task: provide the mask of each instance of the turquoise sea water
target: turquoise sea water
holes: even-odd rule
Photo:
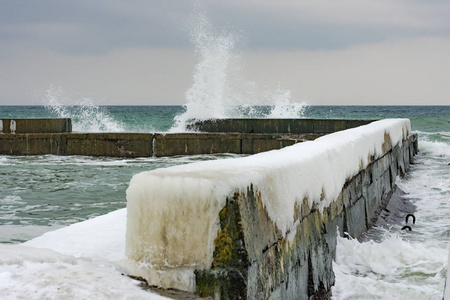
[[[420,299],[439,298],[443,289],[447,260],[447,246],[450,240],[450,123],[450,106],[308,106],[301,112],[303,118],[335,118],[358,119],[407,118],[411,120],[413,131],[419,134],[419,154],[407,177],[398,181],[399,185],[408,193],[406,197],[417,206],[416,214],[418,221],[411,234],[401,231],[394,225],[390,231],[379,229],[374,241],[339,240],[338,253],[335,264],[336,280],[333,296],[337,299]],[[126,206],[125,192],[132,175],[143,171],[201,160],[231,158],[237,155],[224,154],[187,157],[124,159],[115,158],[71,156],[65,157],[47,155],[41,156],[0,156],[0,243],[15,244],[23,242],[51,230],[98,216]],[[35,118],[72,117],[74,131],[84,132],[108,131],[167,132],[174,126],[176,116],[184,112],[186,108],[179,106],[67,106],[57,110],[40,106],[0,106],[0,118]],[[252,109],[248,116],[267,117],[271,107],[260,106]]]
[[[66,106],[64,113],[58,113],[43,106],[0,106],[0,118],[37,118],[70,117],[74,120],[74,130],[87,131],[91,130],[104,131],[113,131],[114,126],[119,126],[121,131],[162,132],[169,130],[174,124],[174,117],[186,111],[183,106],[100,106],[90,105],[88,106]],[[449,126],[450,106],[306,106],[301,117],[309,118],[368,119],[391,118],[409,118],[412,122],[413,130],[421,130],[429,132],[444,130],[448,130]],[[266,106],[258,106],[252,114],[243,114],[244,117],[267,117],[270,107]],[[98,122],[102,124],[98,128],[91,127]]]

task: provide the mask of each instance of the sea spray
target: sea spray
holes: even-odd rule
[[[185,111],[175,117],[175,123],[170,132],[186,131],[186,124],[194,119],[201,120],[220,118],[295,118],[302,117],[306,104],[292,101],[291,91],[279,88],[274,91],[263,89],[254,81],[248,81],[242,76],[239,50],[239,46],[242,42],[242,34],[223,30],[215,30],[203,11],[199,7],[191,22],[190,31],[191,40],[199,57],[199,61],[194,70],[193,79],[193,84],[187,91],[185,95],[186,100]]]
[[[67,96],[63,88],[59,87],[50,86],[43,100],[45,107],[52,113],[61,118],[72,118],[73,131],[78,132],[121,132],[125,131],[124,126],[113,118],[111,114],[105,109],[95,104],[93,100],[89,98],[85,98],[74,100]]]
[[[275,102],[271,107],[270,114],[266,117],[271,118],[296,118],[303,117],[304,112],[306,107],[306,103],[302,102],[303,103],[291,103],[291,93],[289,90],[285,90],[281,88],[278,88],[273,95],[272,98]]]
[[[195,47],[195,51],[199,57],[200,62],[196,65],[193,76],[193,85],[185,92],[186,102],[185,106],[186,110],[183,114],[177,116],[174,130],[184,130],[186,122],[190,119],[224,118],[228,115],[226,110],[232,103],[230,96],[229,79],[232,66],[232,61],[237,57],[235,53],[236,45],[239,38],[236,34],[223,32],[218,34],[214,32],[211,24],[204,13],[198,13],[191,23],[191,27],[190,31],[191,41]]]

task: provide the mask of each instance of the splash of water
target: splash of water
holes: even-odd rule
[[[241,73],[240,57],[238,48],[243,36],[235,32],[219,31],[215,30],[202,10],[198,9],[191,25],[190,36],[196,52],[199,56],[199,61],[194,70],[193,79],[194,83],[187,91],[185,95],[186,99],[185,112],[175,117],[175,126],[169,131],[185,131],[186,125],[192,119],[201,120],[220,118],[243,118],[247,117],[292,118],[302,117],[306,104],[293,101],[289,90],[279,88],[274,91],[266,91],[258,86],[255,82],[245,80]],[[252,105],[259,102],[270,103],[268,107],[256,107]]]
[[[270,118],[296,118],[303,117],[304,112],[306,108],[306,104],[304,102],[300,103],[291,103],[291,93],[289,90],[285,90],[280,88],[278,88],[275,92],[272,98],[275,102],[275,104],[271,106],[271,110],[268,116]]]
[[[43,101],[46,108],[55,115],[61,118],[71,118],[72,120],[73,131],[78,132],[121,132],[125,131],[124,126],[113,118],[104,108],[94,104],[93,100],[89,98],[84,98],[74,101],[67,96],[63,88],[51,86],[47,91]]]

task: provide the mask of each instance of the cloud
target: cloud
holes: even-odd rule
[[[189,5],[183,1],[174,1],[169,4],[162,0],[154,1],[135,1],[131,4],[118,1],[47,1],[31,1],[9,2],[5,4],[0,12],[0,40],[0,50],[13,47],[17,45],[31,49],[36,48],[41,48],[63,53],[79,54],[96,53],[105,53],[119,48],[142,47],[185,47],[188,43],[182,30],[187,18],[186,11]]]
[[[301,102],[307,100],[310,104],[347,105],[397,105],[434,104],[447,105],[450,98],[450,72],[450,61],[447,56],[450,51],[450,39],[446,38],[409,38],[358,46],[345,49],[315,51],[297,50],[250,50],[242,54],[238,68],[243,74],[232,74],[231,78],[238,78],[242,81],[241,88],[251,88],[251,91],[237,91],[242,94],[251,93],[253,104],[271,104],[258,102],[258,95],[263,99],[264,93],[280,88],[290,90],[294,100]],[[2,104],[40,104],[45,92],[51,84],[93,99],[98,104],[116,105],[121,104],[130,105],[137,104],[152,105],[185,104],[185,93],[192,84],[194,67],[198,61],[193,51],[185,49],[147,49],[131,48],[111,52],[106,55],[70,55],[44,51],[30,53],[26,51],[18,52],[11,60],[0,62],[0,89],[2,93]]]
[[[243,2],[235,0],[224,1],[210,0],[203,3],[208,3],[212,10],[225,10],[226,19],[235,12],[243,11],[251,19],[262,18],[271,21],[278,19],[279,24],[288,19],[293,19],[302,22],[323,23],[337,25],[355,25],[368,27],[372,26],[383,27],[415,29],[436,29],[449,28],[447,17],[450,10],[450,4],[444,1],[420,1],[402,0],[398,1],[382,0],[377,1],[365,0],[342,0],[338,1],[328,0],[318,0],[302,1],[288,0],[275,2],[273,1],[261,1],[251,0]]]
[[[247,37],[247,47],[254,49],[338,49],[405,36],[431,36],[448,35],[450,28],[447,18],[450,12],[450,3],[443,1],[426,1],[354,0],[328,1],[324,0],[304,1],[287,0],[283,1],[237,1],[199,0],[216,26],[228,30],[244,32]],[[15,1],[4,1],[0,15],[0,51],[4,52],[16,46],[32,49],[40,48],[62,53],[79,54],[97,54],[124,48],[181,48],[190,48],[187,30],[189,18],[193,15],[197,1],[163,0],[125,2],[116,0],[81,1]]]
[[[243,2],[234,0],[226,1],[204,1],[212,18],[217,23],[231,27],[243,29],[249,37],[249,43],[251,47],[277,49],[287,48],[314,49],[335,49],[370,43],[379,42],[393,38],[419,36],[427,35],[432,36],[449,34],[450,25],[446,19],[450,11],[450,3],[446,2],[404,1],[394,1],[382,0],[378,1],[358,0],[327,1],[323,0],[305,1],[258,1],[252,0]]]
[[[61,87],[78,95],[91,98],[99,104],[112,105],[131,104],[181,104],[185,103],[184,94],[191,83],[193,69],[195,62],[195,56],[191,51],[171,49],[146,49],[130,48],[111,52],[105,55],[97,55],[85,54],[76,56],[43,50],[34,52],[18,51],[10,60],[0,62],[0,89],[2,93],[2,105],[27,104],[41,105],[46,91],[51,85]]]
[[[447,84],[450,80],[448,52],[450,54],[450,38],[408,38],[393,41],[389,41],[338,50],[316,51],[259,51],[248,55],[242,60],[247,61],[248,71],[248,76],[259,77],[264,84],[282,84],[282,86],[293,90],[293,94],[297,100],[309,100],[311,104],[348,105],[415,105],[419,104],[426,105],[438,104],[447,105],[450,98],[450,88]]]
[[[256,0],[240,1],[197,0],[205,10],[216,31],[236,32],[238,36],[246,36],[241,40],[242,64],[247,66],[248,80],[275,88],[279,85],[292,90],[298,99],[310,99],[319,104],[358,104],[420,103],[447,103],[450,95],[447,85],[449,64],[448,53],[450,2],[437,0],[429,1],[410,0],[388,1],[351,0],[279,1]],[[192,73],[196,60],[193,46],[189,41],[189,22],[195,17],[196,1],[136,0],[131,3],[117,0],[81,1],[3,1],[0,13],[0,90],[3,96],[2,104],[30,103],[32,91],[42,95],[51,84],[104,100],[109,104],[184,104],[184,94],[192,82]]]

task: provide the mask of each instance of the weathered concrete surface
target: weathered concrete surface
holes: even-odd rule
[[[45,134],[0,134],[0,155],[42,155],[46,154],[61,155],[61,150],[65,147],[62,147],[61,142],[62,134],[54,133],[49,133]]]
[[[369,165],[346,183],[336,201],[322,211],[318,211],[316,207],[309,207],[306,200],[296,211],[295,219],[299,222],[295,231],[289,233],[284,237],[269,217],[264,207],[259,193],[251,186],[245,191],[238,191],[227,199],[227,203],[220,213],[220,228],[215,241],[214,261],[210,269],[195,271],[196,279],[196,292],[201,296],[208,296],[223,299],[323,299],[330,296],[330,289],[335,280],[332,268],[332,262],[335,257],[337,229],[342,236],[344,232],[355,238],[359,237],[374,223],[395,188],[395,176],[405,174],[417,151],[417,136],[413,135],[403,142],[403,146],[397,146],[392,149],[386,146],[383,155],[378,159],[373,159]]]
[[[47,154],[60,155],[106,156],[115,157],[149,157],[153,156],[152,147],[153,134],[127,133],[49,133],[32,133],[30,134],[4,134],[0,135],[0,155],[43,155]]]
[[[25,133],[67,133],[72,131],[71,119],[67,118],[62,118],[58,119],[0,119],[0,133],[14,133],[18,134]]]
[[[302,141],[314,139],[322,135],[312,134],[283,134],[238,134],[216,133],[186,133],[164,134],[138,133],[45,133],[16,134],[0,134],[0,155],[42,155],[46,154],[63,155],[101,156],[118,157],[160,157],[180,155],[193,155],[222,153],[251,154],[282,148]]]
[[[241,141],[237,135],[221,134],[206,134],[184,133],[177,133],[175,134],[156,134],[154,146],[155,152],[155,156],[160,157],[166,156],[185,155],[205,154],[228,153],[240,153],[241,146]]]
[[[149,157],[153,156],[152,143],[154,135],[145,133],[73,133],[63,135],[62,137],[64,141],[62,143],[66,145],[64,155],[104,156],[121,157]]]
[[[40,155],[45,154],[126,157],[147,157],[152,156],[159,157],[179,155],[193,155],[223,153],[252,154],[282,148],[301,141],[312,140],[325,134],[358,126],[372,122],[367,120],[286,119],[236,119],[212,120],[195,123],[195,128],[204,131],[210,132],[158,134],[144,133],[71,133],[71,119],[2,119],[0,123],[0,155]]]
[[[181,155],[213,154],[222,153],[249,154],[255,154],[261,152],[277,149],[292,145],[297,142],[316,138],[318,135],[292,135],[254,134],[207,133],[176,133],[174,134],[156,134],[154,144],[154,156],[159,157]]]
[[[300,134],[304,133],[317,134],[325,134],[365,125],[374,121],[375,120],[356,120],[334,119],[214,119],[212,120],[198,121],[188,125],[188,129],[203,132],[225,132],[248,133],[285,133]]]

